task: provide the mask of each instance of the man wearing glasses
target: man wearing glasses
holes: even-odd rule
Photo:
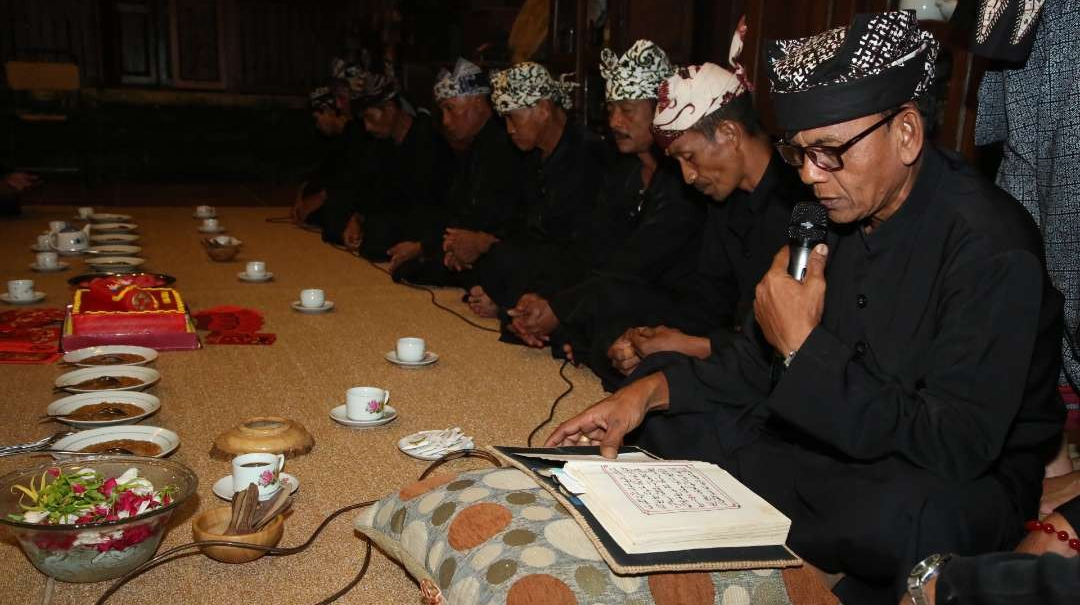
[[[594,443],[607,455],[650,412],[666,414],[711,413],[710,440],[699,456],[722,465],[792,518],[789,546],[837,582],[833,589],[845,603],[896,603],[909,588],[915,597],[949,559],[928,555],[967,554],[1011,548],[1037,513],[1043,468],[1058,446],[1065,411],[1055,389],[1060,362],[1061,298],[1046,275],[1038,231],[1024,208],[961,161],[926,142],[924,122],[914,103],[930,87],[938,43],[920,28],[912,11],[857,15],[852,24],[805,39],[772,41],[767,52],[772,101],[779,126],[789,134],[778,147],[827,209],[833,228],[826,244],[815,249],[803,283],[786,275],[787,249],[781,250],[757,289],[753,317],[734,344],[708,359],[646,359],[632,384],[558,427],[547,443]]]

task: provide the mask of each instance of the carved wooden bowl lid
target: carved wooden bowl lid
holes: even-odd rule
[[[307,454],[314,447],[314,439],[303,425],[293,420],[280,417],[255,417],[247,419],[217,436],[211,451],[211,456],[218,459],[229,459],[242,453],[280,453],[289,458]]]

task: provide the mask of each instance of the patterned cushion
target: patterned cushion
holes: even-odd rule
[[[418,581],[431,580],[441,588],[446,605],[584,605],[624,603],[630,605],[695,605],[713,603],[720,605],[790,605],[782,574],[774,569],[734,572],[700,573],[669,573],[640,576],[619,576],[612,573],[578,525],[546,491],[517,469],[496,468],[453,474],[436,474],[387,496],[363,512],[355,521],[356,529],[373,540],[385,552],[398,559]]]

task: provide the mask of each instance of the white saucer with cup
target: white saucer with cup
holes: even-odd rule
[[[234,493],[246,490],[249,484],[255,484],[258,489],[260,499],[266,499],[281,489],[280,474],[284,465],[285,459],[282,454],[262,453],[250,453],[235,457],[232,461],[232,489]]]
[[[45,298],[45,293],[34,290],[34,284],[33,280],[21,279],[7,281],[7,292],[0,294],[0,300],[10,304],[30,304],[39,302]]]
[[[295,301],[291,304],[292,308],[298,311],[308,313],[319,313],[328,311],[334,308],[334,302],[326,300],[325,293],[322,289],[314,288],[301,290],[299,300]]]
[[[35,252],[52,251],[52,240],[51,233],[44,233],[37,236],[35,244],[31,246],[31,250]]]
[[[266,264],[262,261],[249,261],[245,267],[245,271],[238,273],[237,276],[240,280],[250,282],[262,282],[267,281],[273,278],[273,273],[266,271]]]
[[[40,252],[35,255],[35,262],[29,266],[32,270],[40,272],[53,272],[68,269],[69,263],[60,262],[58,253],[49,251]]]
[[[426,344],[423,339],[415,337],[404,337],[397,340],[395,351],[386,352],[385,358],[388,361],[397,365],[409,367],[422,366],[433,364],[438,360],[438,355],[432,352],[426,350]]]
[[[94,207],[79,207],[77,210],[78,217],[83,220],[89,220],[94,213]]]
[[[195,208],[194,217],[201,219],[212,218],[216,217],[216,210],[213,206],[205,205],[200,205]]]
[[[220,233],[225,231],[225,227],[221,226],[217,218],[209,217],[211,218],[205,218],[198,229],[199,232],[206,233]]]
[[[367,386],[350,388],[346,393],[346,403],[333,408],[330,413],[331,418],[341,424],[353,427],[371,427],[384,425],[394,420],[398,415],[396,409],[388,404],[390,394],[388,390]]]

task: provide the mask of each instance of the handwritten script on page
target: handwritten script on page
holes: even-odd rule
[[[722,490],[701,471],[689,465],[661,465],[640,464],[636,465],[601,465],[602,470],[627,498],[642,514],[650,515],[739,509],[741,505]]]

